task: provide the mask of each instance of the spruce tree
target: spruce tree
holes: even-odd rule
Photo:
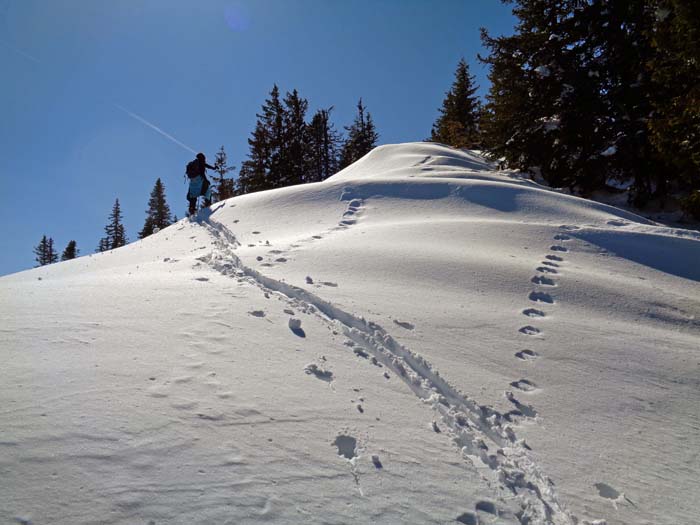
[[[648,34],[655,54],[648,64],[652,77],[654,96],[652,100],[654,111],[649,121],[650,139],[656,148],[672,166],[674,172],[678,174],[679,189],[689,192],[700,189],[700,3],[694,0],[650,0],[650,7],[654,14],[655,22]]]
[[[234,179],[226,178],[226,174],[234,170],[235,166],[228,166],[227,156],[223,144],[216,155],[214,165],[215,169],[214,171],[219,175],[214,177],[214,188],[213,193],[217,201],[225,200],[236,195]]]
[[[440,111],[440,115],[433,126],[430,140],[459,148],[481,148],[479,122],[481,107],[478,98],[475,94],[478,88],[475,84],[475,77],[469,73],[469,68],[465,60],[461,58],[455,73],[455,79],[451,88],[447,93]]]
[[[75,240],[71,240],[66,247],[63,252],[61,257],[61,261],[64,261],[76,258],[79,254],[79,250],[77,248],[77,244]]]
[[[165,190],[160,178],[158,178],[150,195],[145,222],[143,228],[139,233],[139,238],[142,239],[168,226],[173,222],[169,206],[166,201]]]
[[[54,248],[54,242],[52,238],[47,238],[45,234],[38,245],[34,249],[35,259],[39,266],[42,266],[54,263],[58,261],[58,256]]]
[[[279,87],[275,84],[257,117],[256,127],[248,141],[250,147],[249,158],[242,163],[239,178],[239,192],[243,194],[278,187],[284,178],[282,162],[282,151],[284,139],[284,109],[280,98]]]
[[[348,135],[342,147],[340,159],[340,168],[343,169],[358,160],[369,152],[376,146],[379,136],[376,130],[370,114],[366,110],[360,98],[357,106],[358,112],[352,125],[345,128]]]
[[[291,93],[287,93],[284,99],[283,128],[282,140],[280,149],[281,155],[280,159],[281,163],[280,175],[275,187],[281,187],[304,183],[308,165],[308,146],[307,125],[305,120],[308,107],[308,101],[300,96],[295,88]]]
[[[118,198],[117,198],[110,214],[109,221],[104,230],[106,235],[100,241],[96,251],[99,252],[115,249],[125,245],[128,241],[123,223],[122,222],[122,216]]]
[[[308,126],[308,151],[309,159],[307,176],[306,180],[309,182],[318,182],[324,180],[334,174],[338,171],[339,157],[339,145],[341,141],[340,134],[335,130],[330,118],[330,114],[333,108],[321,109],[316,112],[312,118]]]

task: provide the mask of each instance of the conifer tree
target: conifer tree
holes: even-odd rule
[[[216,154],[214,165],[217,176],[213,177],[214,181],[214,188],[213,192],[217,201],[225,200],[236,195],[234,179],[226,178],[227,174],[235,169],[235,166],[228,166],[227,155],[222,144],[220,149]]]
[[[52,238],[48,238],[44,234],[39,244],[34,249],[35,259],[39,266],[42,266],[54,263],[58,261],[58,256],[54,248],[54,242]]]
[[[257,115],[256,127],[252,135],[248,140],[250,148],[249,159],[243,162],[241,168],[239,176],[239,192],[243,194],[278,187],[284,176],[282,164],[282,150],[284,139],[284,109],[280,98],[279,87],[275,84],[270,92],[270,96],[263,105],[261,113]]]
[[[139,233],[139,238],[142,239],[168,226],[173,222],[170,209],[165,196],[165,190],[160,178],[158,178],[150,195],[145,222],[143,228]]]
[[[669,161],[679,178],[678,183],[691,191],[700,189],[700,57],[700,3],[694,0],[650,0],[650,7],[655,16],[655,23],[648,35],[655,53],[649,64],[655,96],[652,101],[654,111],[649,122],[650,139],[659,152]]]
[[[335,129],[330,119],[330,114],[333,107],[326,109],[320,109],[314,114],[308,127],[308,147],[309,163],[306,181],[310,182],[318,182],[324,180],[334,174],[338,171],[340,135]]]
[[[111,212],[108,223],[105,227],[105,236],[100,241],[96,251],[100,252],[117,248],[125,245],[128,241],[122,220],[123,220],[118,198],[117,198]]]
[[[479,122],[481,107],[478,98],[475,94],[478,88],[475,84],[475,77],[469,73],[469,68],[465,60],[461,58],[455,73],[455,79],[451,88],[447,93],[440,111],[440,115],[433,126],[430,140],[459,148],[481,148]]]
[[[75,240],[71,240],[66,247],[63,252],[61,257],[61,261],[64,261],[76,258],[79,254],[79,250],[77,248],[77,244]]]
[[[358,113],[352,125],[345,128],[348,134],[341,151],[340,168],[343,169],[358,160],[369,152],[375,147],[379,137],[370,114],[366,110],[361,98],[358,103]]]
[[[291,93],[287,92],[284,101],[283,128],[283,139],[281,145],[281,173],[276,185],[278,187],[300,184],[305,181],[308,159],[308,146],[307,125],[305,120],[308,107],[308,101],[300,96],[295,88]]]

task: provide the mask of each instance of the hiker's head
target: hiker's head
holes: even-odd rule
[[[196,155],[196,158],[203,161],[205,160],[205,155],[201,152]]]

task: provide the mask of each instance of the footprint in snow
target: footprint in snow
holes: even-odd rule
[[[563,258],[559,256],[550,254],[551,255],[546,255],[546,258],[551,261],[556,261],[560,262],[563,261]]]
[[[626,501],[634,506],[634,504],[625,494],[620,492],[613,487],[605,483],[600,482],[593,484],[598,491],[599,496],[612,501],[613,505],[617,510],[617,505],[625,502]]]
[[[279,262],[282,263],[287,262],[287,259],[283,257],[278,257],[280,258],[275,259],[275,262]]]
[[[565,247],[560,245],[552,245],[550,248],[551,251],[562,252],[566,252],[570,251]]]
[[[543,273],[558,274],[558,271],[548,266],[547,266],[536,267],[536,271]]]
[[[260,231],[253,231],[250,233],[257,235],[261,233]]]
[[[519,332],[524,334],[527,335],[534,336],[540,334],[541,332],[542,331],[537,328],[529,325],[519,328]]]
[[[529,294],[529,299],[534,302],[541,302],[549,304],[554,304],[554,300],[548,293],[534,291]]]
[[[619,227],[627,226],[629,223],[624,221],[618,220],[611,220],[606,223],[609,225]]]
[[[194,280],[202,282],[207,282],[211,279],[204,277],[197,277],[199,278],[195,278]]]
[[[538,309],[533,308],[529,308],[522,311],[523,315],[534,318],[542,318],[546,316],[546,314],[542,311]]]
[[[255,317],[262,318],[266,316],[266,314],[264,311],[260,310],[256,310],[248,312],[249,314],[250,315]]]
[[[538,353],[528,349],[526,349],[513,354],[519,359],[520,359],[524,361],[532,361],[538,358],[539,354]]]
[[[538,285],[545,286],[549,286],[553,287],[557,285],[556,284],[554,280],[544,276],[541,276],[537,275],[539,276],[534,276],[530,281]]]
[[[325,286],[332,287],[338,287],[338,284],[333,282],[323,281],[324,282],[320,282],[320,284]]]
[[[331,446],[336,446],[338,450],[338,455],[350,460],[357,457],[356,449],[357,441],[354,437],[346,435],[338,435],[335,439]]]
[[[291,331],[296,335],[303,338],[307,336],[304,331],[301,327],[301,320],[291,317],[288,322],[288,325]]]
[[[513,387],[524,392],[533,392],[538,389],[537,385],[533,382],[529,380],[525,379],[520,379],[520,380],[509,383]]]
[[[505,394],[506,398],[514,405],[516,410],[510,413],[511,416],[517,416],[529,418],[536,418],[538,414],[536,410],[532,405],[528,405],[524,404],[517,400],[512,392],[506,390]]]
[[[571,238],[567,235],[562,234],[558,234],[554,236],[554,240],[565,241],[563,242],[570,240]]]
[[[416,327],[412,323],[395,320],[393,320],[394,324],[395,324],[405,329],[410,330],[412,330]]]
[[[304,369],[306,373],[310,375],[314,375],[316,378],[329,383],[333,381],[334,377],[332,372],[321,368],[317,365],[312,363],[307,365]]]
[[[320,235],[313,235],[312,238],[315,239],[321,239],[324,238]]]
[[[465,525],[478,525],[478,518],[474,513],[470,512],[466,512],[456,517],[456,521]]]

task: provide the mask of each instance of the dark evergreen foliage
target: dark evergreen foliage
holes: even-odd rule
[[[61,257],[61,261],[64,261],[76,258],[80,252],[77,248],[77,243],[75,240],[71,240],[66,247],[63,252]]]
[[[108,223],[105,227],[105,236],[100,241],[96,251],[101,252],[117,248],[125,245],[128,241],[123,223],[122,222],[122,216],[118,198],[117,198],[110,214]]]
[[[455,79],[451,88],[447,93],[440,111],[440,115],[433,126],[430,140],[460,148],[481,148],[481,143],[479,124],[481,109],[480,101],[476,95],[477,88],[474,76],[469,73],[469,67],[463,58],[459,63],[455,75]]]
[[[242,163],[238,181],[238,191],[242,194],[278,187],[282,178],[281,150],[284,137],[284,112],[280,97],[278,85],[274,85],[269,97],[262,106],[262,112],[258,115],[255,129],[248,141],[250,147],[249,158]]]
[[[58,261],[58,255],[54,248],[54,242],[52,238],[47,238],[45,234],[38,245],[34,249],[35,259],[39,266],[42,266],[54,263]]]
[[[652,143],[671,163],[683,186],[700,190],[700,3],[696,0],[652,0],[651,4],[656,22],[649,33],[654,53],[650,66],[655,95],[652,102],[654,109],[649,125]],[[689,198],[697,199],[697,193]]]
[[[368,153],[375,147],[379,137],[370,114],[366,110],[360,98],[357,106],[358,112],[352,125],[345,128],[348,135],[342,147],[340,158],[340,168],[342,169],[355,162]]]
[[[596,0],[515,0],[513,11],[519,21],[513,36],[493,38],[482,30],[482,39],[490,54],[481,60],[490,65],[491,84],[482,125],[491,153],[516,168],[537,169],[551,185],[569,187],[585,193],[605,186],[612,178],[632,183],[631,197],[640,207],[653,197],[662,201],[666,195],[684,184],[690,188],[698,188],[700,153],[700,50],[700,6],[689,0],[630,0],[622,3]]]
[[[165,196],[165,190],[160,178],[158,178],[150,195],[146,217],[143,229],[139,233],[139,238],[142,239],[170,225],[173,221],[170,209]]]
[[[334,128],[334,124],[329,120],[332,107],[327,109],[320,109],[313,116],[308,126],[308,168],[305,181],[312,182],[318,182],[324,180],[337,172],[339,163],[339,147],[341,140],[340,134]]]
[[[216,201],[224,200],[232,197],[236,195],[235,186],[235,182],[232,178],[228,178],[225,176],[236,168],[233,166],[229,166],[226,153],[223,144],[220,149],[216,154],[214,163],[215,171],[218,175],[213,177],[213,195]]]

